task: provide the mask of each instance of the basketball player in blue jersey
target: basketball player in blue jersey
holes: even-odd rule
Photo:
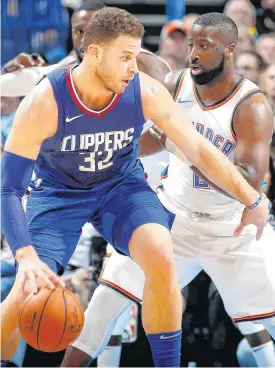
[[[177,279],[169,230],[173,221],[173,215],[164,209],[144,178],[144,171],[138,159],[138,139],[145,120],[152,119],[183,152],[193,165],[199,168],[203,174],[246,206],[240,225],[236,231],[236,236],[248,224],[256,225],[259,239],[269,216],[267,199],[250,186],[229,160],[195,130],[191,123],[176,105],[165,87],[147,75],[137,72],[136,58],[141,49],[141,42],[144,30],[138,19],[121,9],[107,7],[96,12],[89,22],[84,37],[84,57],[81,64],[68,70],[58,70],[50,74],[23,100],[16,114],[13,129],[7,141],[2,160],[2,228],[18,263],[19,270],[32,285],[32,291],[36,293],[38,286],[45,285],[53,288],[61,283],[55,274],[63,270],[74,250],[84,224],[90,221],[106,240],[115,246],[118,251],[131,256],[144,272],[146,278],[143,301],[143,324],[151,345],[155,366],[179,366],[180,354],[182,301]],[[26,216],[20,202],[35,169],[37,179],[28,202]]]

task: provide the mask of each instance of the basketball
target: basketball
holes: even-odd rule
[[[26,341],[30,345],[34,348],[46,352],[56,352],[66,349],[68,345],[72,343],[77,339],[81,332],[84,324],[84,313],[81,305],[76,295],[64,288],[57,288],[53,290],[45,288],[41,288],[37,294],[31,295],[25,300],[19,314],[19,326],[22,336]]]

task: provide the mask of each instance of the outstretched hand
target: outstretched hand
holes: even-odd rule
[[[251,224],[255,225],[257,227],[257,231],[256,238],[258,240],[261,238],[264,228],[269,221],[271,221],[271,216],[269,212],[269,211],[271,207],[270,203],[266,196],[262,193],[262,197],[261,201],[259,205],[252,209],[245,208],[243,212],[240,224],[237,227],[234,232],[234,236],[239,236],[243,230],[245,226],[247,226]]]

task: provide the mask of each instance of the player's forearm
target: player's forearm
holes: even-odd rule
[[[13,72],[1,75],[0,78],[0,88],[2,96],[13,97],[18,97],[27,95],[36,85],[43,76],[47,74],[51,71],[54,70],[54,66],[48,66],[46,67],[34,67],[23,69]]]
[[[260,181],[251,171],[245,169],[245,168],[238,165],[234,165],[240,173],[252,187],[259,191],[261,190],[261,188],[263,180]],[[223,190],[210,180],[203,175],[200,170],[193,166],[191,166],[192,171],[199,175],[201,179],[209,184],[212,188],[221,193],[227,196],[232,198],[232,196],[227,193],[227,192]]]
[[[7,297],[1,304],[1,360],[10,360],[13,355],[17,349],[21,336],[18,326],[18,312],[20,308],[21,304],[19,300],[15,295],[11,295],[12,291]]]
[[[192,171],[198,175],[202,180],[206,182],[210,185],[212,189],[214,189],[220,193],[227,196],[231,198],[233,198],[229,193],[223,190],[210,180],[204,176],[200,170],[194,166],[191,166]]]
[[[210,143],[203,140],[199,145],[194,159],[192,163],[207,177],[223,190],[227,192],[232,196],[247,206],[252,205],[256,201],[260,194],[251,186],[248,183],[226,156],[222,153]]]
[[[37,72],[36,68],[30,68],[21,70],[2,75],[1,75],[0,79],[0,83],[1,95],[9,97],[15,97],[24,96],[32,90],[36,85],[40,78],[40,76]]]
[[[27,189],[31,178],[35,161],[33,160],[22,157],[9,152],[4,152],[1,163],[1,174],[2,180],[1,187],[2,201],[1,206],[2,226],[2,230],[7,240],[7,241],[13,252],[14,255],[18,249],[31,245],[30,235],[29,237],[27,218],[22,205],[21,200]]]
[[[139,155],[140,157],[147,156],[163,151],[164,149],[160,142],[153,138],[148,129],[138,140],[139,144]]]
[[[8,360],[12,357],[16,350],[18,346],[21,336],[20,332],[18,328],[18,312],[22,304],[22,294],[20,288],[18,288],[18,280],[16,280],[10,292],[6,298],[1,304],[1,360]]]
[[[28,226],[26,216],[22,206],[21,199],[22,197],[17,194],[13,193],[2,188],[2,206],[1,204],[2,229],[3,233],[14,255],[16,255],[17,250],[23,247],[30,246],[31,242],[28,232]]]
[[[247,182],[225,155],[198,133],[190,123],[190,121],[181,112],[168,117],[169,124],[166,124],[160,127],[179,149],[183,151],[184,155],[190,163],[201,171],[204,176],[231,196],[244,204],[244,205],[249,206],[255,203],[259,197],[259,193],[247,183]]]

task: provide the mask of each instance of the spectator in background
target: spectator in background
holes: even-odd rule
[[[238,73],[256,84],[259,85],[260,76],[262,71],[263,71],[265,65],[260,55],[254,51],[244,51],[237,54],[235,64],[236,62],[236,68]]]
[[[224,14],[228,16],[235,21],[238,26],[240,24],[248,27],[249,31],[252,36],[256,36],[257,34],[256,23],[257,12],[255,6],[248,0],[230,0],[225,4],[224,13]]]
[[[168,62],[172,69],[176,69],[185,68],[188,63],[187,59],[188,49],[188,39],[187,35],[188,31],[183,21],[175,20],[165,24],[162,29],[160,36],[160,41],[158,55]]]
[[[183,18],[182,21],[184,25],[186,28],[186,29],[188,33],[191,29],[193,25],[193,24],[195,21],[199,16],[199,14],[197,13],[188,13],[190,14],[186,14]]]
[[[258,15],[257,28],[260,34],[264,33],[275,32],[275,0],[261,0],[261,7],[258,11]]]
[[[263,74],[263,84],[262,88],[268,99],[270,103],[274,113],[275,113],[275,60],[274,58],[274,62],[266,68],[266,69]]]
[[[238,25],[238,32],[239,36],[238,43],[236,47],[236,55],[241,52],[246,51],[252,51],[254,48],[254,43],[253,36],[250,34],[249,29],[246,25]]]
[[[275,32],[267,34],[265,34],[260,36],[257,40],[256,45],[256,49],[259,54],[260,54],[266,64],[270,64],[274,62],[275,60]]]

